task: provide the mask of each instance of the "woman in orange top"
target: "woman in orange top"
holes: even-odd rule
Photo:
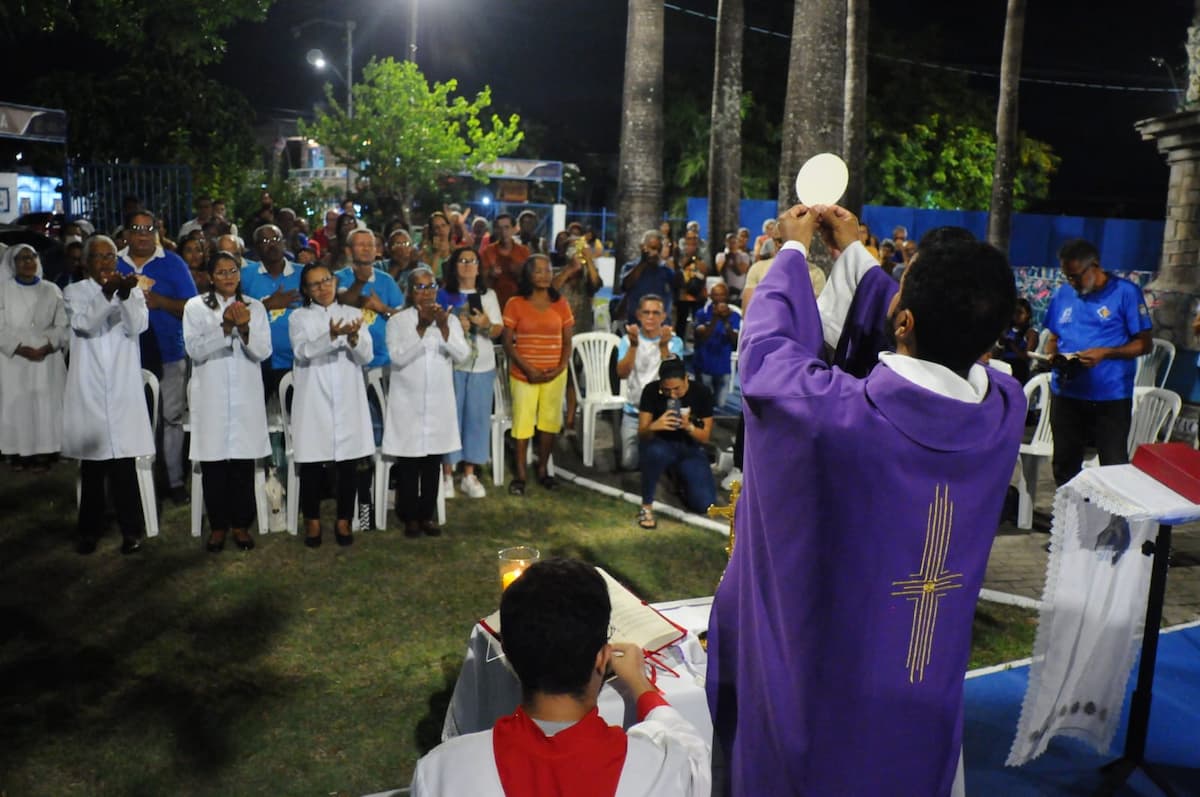
[[[570,356],[574,318],[567,302],[552,285],[552,269],[547,255],[536,254],[523,264],[517,294],[506,303],[503,314],[503,343],[509,362],[513,426],[512,435],[516,443],[516,475],[509,487],[510,494],[523,495],[526,481],[526,459],[529,441],[535,430],[539,431],[537,472],[539,483],[547,489],[555,489],[558,483],[546,471],[554,439],[563,426],[562,406],[567,382],[566,371]]]

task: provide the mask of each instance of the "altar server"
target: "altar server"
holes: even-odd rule
[[[397,458],[397,513],[404,522],[406,537],[436,536],[441,533],[434,520],[434,512],[441,474],[441,456],[461,447],[455,400],[453,362],[467,359],[470,353],[460,321],[435,301],[437,287],[432,270],[422,266],[411,272],[408,285],[408,306],[387,321],[386,337],[391,361],[391,373],[388,410],[382,446],[383,453]]]
[[[14,466],[45,470],[50,457],[61,449],[62,398],[66,377],[64,354],[70,335],[62,293],[56,284],[42,279],[42,267],[36,251],[27,244],[18,244],[4,251],[0,270],[13,277],[0,283],[0,386],[0,452],[12,457]]]
[[[184,308],[183,329],[186,351],[193,364],[188,393],[191,416],[191,460],[200,462],[210,535],[205,549],[215,554],[223,549],[227,535],[231,533],[239,549],[251,550],[255,543],[247,530],[255,515],[254,460],[271,455],[260,365],[271,356],[271,334],[267,313],[261,302],[241,294],[239,262],[234,255],[220,251],[209,258],[206,267],[210,287],[205,293],[188,300]]]
[[[976,363],[1010,319],[1016,295],[1012,274],[1003,254],[985,243],[956,241],[921,249],[896,291],[882,287],[887,277],[858,241],[858,220],[843,208],[796,206],[779,219],[785,244],[754,296],[754,311],[744,325],[740,363],[746,422],[745,483],[736,517],[736,543],[710,617],[707,690],[714,723],[714,792],[719,794],[894,795],[938,796],[954,793],[961,748],[963,687],[974,609],[1024,425],[1026,403],[1017,381]],[[830,247],[841,251],[819,302],[813,300],[806,255],[817,222]],[[842,362],[866,370],[869,354],[879,363],[863,378],[822,360],[827,344]],[[896,353],[867,348],[880,330],[895,342]]]
[[[294,396],[291,419],[294,456],[300,467],[300,501],[305,520],[305,545],[315,548],[321,544],[320,504],[323,466],[333,462],[337,473],[337,515],[335,538],[339,546],[351,545],[354,539],[349,525],[354,515],[361,460],[373,454],[375,447],[362,368],[373,359],[372,337],[362,330],[362,314],[358,309],[336,303],[336,279],[329,268],[315,263],[304,267],[300,277],[305,304],[289,317],[289,335],[294,355]]]
[[[438,746],[418,762],[410,789],[414,797],[519,795],[567,797],[634,797],[707,797],[710,790],[710,749],[694,725],[667,703],[647,678],[641,650],[634,644],[608,640],[611,609],[606,584],[593,567],[577,560],[554,559],[533,564],[502,595],[500,608],[504,655],[522,684],[522,703],[514,714],[499,719],[493,729],[452,739]],[[638,721],[627,730],[607,725],[597,710],[597,697],[610,670]]]
[[[78,524],[80,554],[93,553],[104,528],[106,479],[109,483],[123,540],[121,552],[128,555],[139,550],[143,523],[134,458],[154,455],[155,447],[142,380],[139,337],[148,327],[148,309],[135,275],[121,275],[117,270],[117,248],[112,239],[98,234],[85,241],[84,256],[90,279],[70,284],[64,291],[65,307],[71,330],[71,360],[64,398],[62,456],[80,460],[81,489]]]

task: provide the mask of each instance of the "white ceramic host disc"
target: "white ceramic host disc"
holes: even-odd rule
[[[848,170],[844,161],[837,154],[825,152],[815,155],[804,163],[797,176],[795,186],[799,202],[807,206],[835,204],[841,199],[848,185]]]

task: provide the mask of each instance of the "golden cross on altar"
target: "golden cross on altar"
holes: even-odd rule
[[[914,604],[907,661],[911,683],[922,681],[925,667],[931,659],[938,604],[947,591],[962,587],[962,573],[949,573],[944,567],[952,530],[954,505],[948,498],[949,486],[935,487],[935,498],[929,506],[925,540],[920,570],[906,579],[893,582],[893,596],[902,596]]]
[[[735,526],[736,506],[743,483],[739,480],[732,482],[729,501],[726,506],[710,505],[706,511],[707,516],[713,518],[727,518],[729,525],[729,542],[726,548],[727,555],[731,558],[735,539]]]

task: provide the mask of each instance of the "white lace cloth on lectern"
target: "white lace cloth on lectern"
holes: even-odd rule
[[[1088,468],[1056,493],[1051,534],[1051,550],[1028,687],[1007,765],[1014,766],[1028,762],[1043,753],[1054,735],[1080,738],[1102,753],[1109,749],[1120,718],[1127,683],[1142,635],[1153,558],[1142,553],[1142,545],[1156,536],[1159,523],[1177,524],[1200,518],[1200,509],[1131,465]]]

